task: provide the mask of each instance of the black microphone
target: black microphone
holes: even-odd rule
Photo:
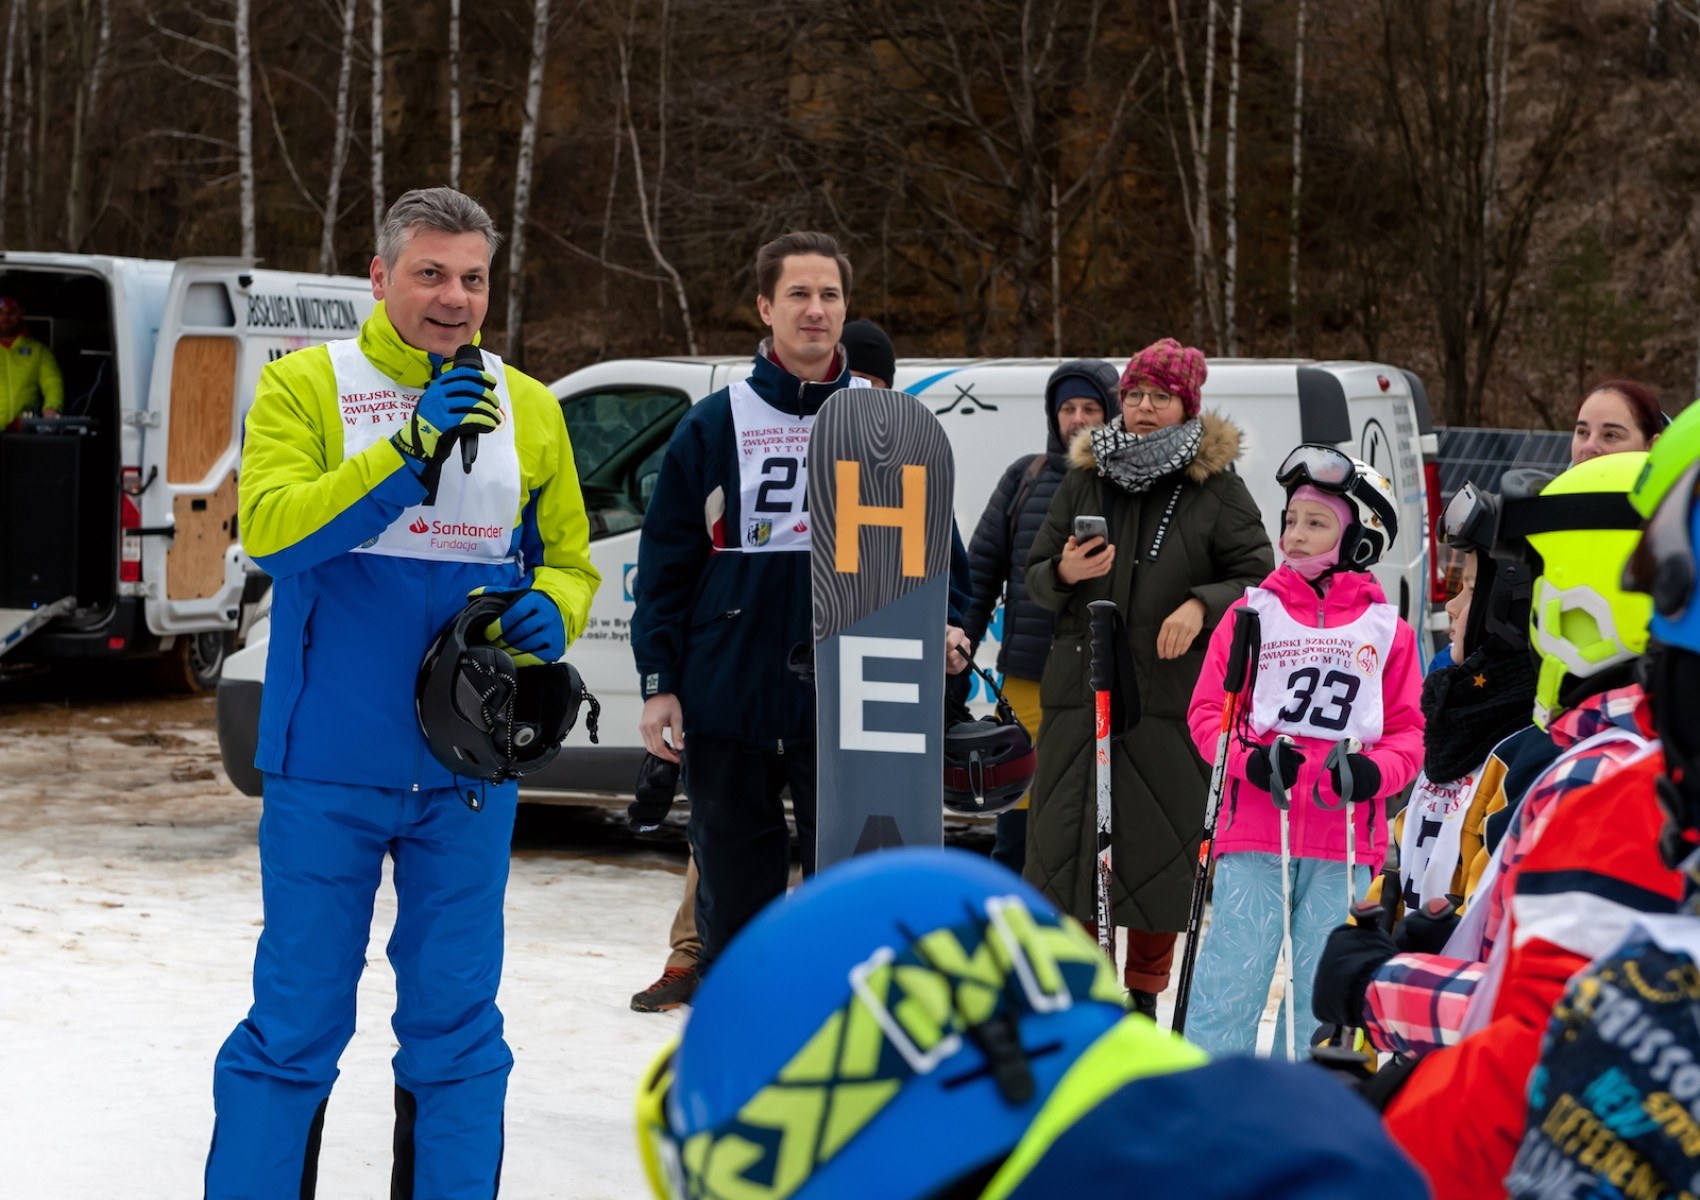
[[[459,441],[460,455],[464,474],[470,474],[477,456],[477,444],[478,434],[474,432],[461,432]],[[480,370],[485,369],[481,351],[474,345],[469,343],[460,347],[454,354],[453,364],[456,368],[465,366]]]

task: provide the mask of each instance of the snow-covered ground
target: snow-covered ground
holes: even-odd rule
[[[197,1196],[212,1119],[210,1070],[216,1049],[249,1004],[249,974],[261,916],[256,830],[259,806],[232,789],[219,769],[210,700],[9,704],[0,690],[0,1151],[6,1196],[35,1200]],[[516,1059],[507,1108],[504,1195],[630,1199],[645,1194],[631,1133],[635,1080],[664,1041],[680,1029],[680,1016],[632,1013],[628,997],[658,974],[683,874],[679,856],[604,843],[592,854],[521,847],[515,855],[507,909],[507,959],[501,1001]],[[318,1194],[338,1198],[387,1197],[392,1123],[393,977],[383,953],[395,909],[387,884],[381,894],[360,995],[360,1022],[327,1113]]]
[[[211,699],[158,699],[87,688],[69,701],[53,690],[0,686],[0,1164],[0,1194],[27,1200],[198,1196],[212,1118],[210,1065],[223,1038],[249,1006],[249,971],[262,917],[256,831],[260,804],[237,793],[219,767]],[[681,838],[659,848],[608,833],[595,819],[566,824],[552,811],[524,814],[508,892],[506,965],[501,1000],[516,1060],[507,1105],[503,1193],[523,1198],[628,1199],[646,1195],[634,1148],[632,1116],[636,1079],[662,1044],[681,1029],[681,1015],[630,1012],[629,996],[657,976],[683,877]],[[392,1125],[393,977],[383,954],[395,908],[387,883],[381,891],[360,993],[360,1020],[326,1116],[318,1194],[343,1200],[387,1197]],[[1267,1048],[1273,1033],[1273,998],[1260,1041]]]

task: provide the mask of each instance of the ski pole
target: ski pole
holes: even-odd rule
[[[1111,829],[1112,807],[1110,720],[1113,664],[1112,643],[1116,606],[1113,601],[1099,600],[1088,604],[1092,656],[1090,667],[1091,685],[1095,695],[1097,860],[1096,867],[1096,908],[1099,945],[1114,966],[1118,966],[1111,909],[1112,853]]]
[[[1290,830],[1290,799],[1289,785],[1282,775],[1280,747],[1293,741],[1287,734],[1276,736],[1270,750],[1271,797],[1279,812],[1280,837],[1283,935],[1282,954],[1285,970],[1284,1003],[1285,1007],[1287,1056],[1289,1061],[1296,1061],[1294,983],[1295,969],[1291,931]]]
[[[1379,905],[1365,905],[1360,912],[1355,886],[1355,823],[1356,789],[1349,756],[1361,750],[1361,740],[1349,737],[1338,740],[1331,748],[1323,764],[1324,773],[1338,768],[1340,780],[1339,799],[1346,816],[1346,912],[1361,922],[1376,923],[1382,910]],[[1359,1029],[1345,1026],[1333,1026],[1324,1041],[1312,1048],[1313,1057],[1321,1057],[1330,1065],[1338,1065],[1373,1072],[1373,1057],[1359,1051]],[[1323,798],[1320,774],[1313,786],[1313,796],[1318,806],[1328,810],[1335,808]]]
[[[1375,1075],[1378,1059],[1375,1050],[1367,1041],[1367,1034],[1360,1028],[1336,1025],[1326,1039],[1311,1047],[1312,1061],[1329,1068],[1366,1077]],[[1360,925],[1376,925],[1386,930],[1389,913],[1385,904],[1367,901],[1355,905],[1349,910],[1352,918]]]
[[[1348,737],[1339,740],[1331,748],[1323,764],[1323,772],[1327,773],[1337,768],[1341,782],[1340,802],[1346,813],[1346,912],[1353,913],[1357,904],[1355,885],[1355,781],[1348,756],[1358,753],[1362,747],[1360,739]],[[1321,774],[1313,784],[1313,795],[1318,805],[1325,809],[1333,808],[1323,798],[1321,790]]]
[[[1226,771],[1232,728],[1239,715],[1241,696],[1260,644],[1260,618],[1255,610],[1243,606],[1236,610],[1224,680],[1224,696],[1215,756],[1205,802],[1204,823],[1195,871],[1186,932],[1186,943],[1179,972],[1172,1026],[1173,1033],[1184,1034],[1201,930],[1215,829],[1226,782]]]

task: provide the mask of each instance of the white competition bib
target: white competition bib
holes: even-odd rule
[[[1338,627],[1314,628],[1294,620],[1273,592],[1255,587],[1247,590],[1247,603],[1261,618],[1261,642],[1250,724],[1258,736],[1271,731],[1332,741],[1352,736],[1368,747],[1380,739],[1384,721],[1383,676],[1399,621],[1394,607],[1385,603],[1372,604],[1355,621]]]
[[[741,527],[734,549],[750,552],[809,552],[811,545],[807,480],[807,451],[815,415],[802,417],[779,410],[765,402],[745,380],[731,383],[729,391],[738,457]],[[870,387],[866,381],[852,376],[849,387]]]
[[[483,351],[485,370],[497,380],[496,393],[504,419],[496,429],[479,435],[477,460],[470,475],[462,469],[458,447],[444,464],[435,505],[409,507],[376,538],[356,548],[356,552],[460,562],[503,561],[512,557],[513,537],[520,510],[521,486],[511,400],[500,358]],[[343,424],[344,458],[350,457],[393,435],[409,417],[423,389],[402,386],[382,373],[361,353],[354,339],[329,342]]]
[[[1435,784],[1425,773],[1419,774],[1404,814],[1400,845],[1399,867],[1404,886],[1403,900],[1408,910],[1419,908],[1431,899],[1448,895],[1458,866],[1463,823],[1481,773],[1480,767],[1458,780]]]

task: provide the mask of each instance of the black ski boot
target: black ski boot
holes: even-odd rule
[[[1155,1021],[1157,1014],[1158,994],[1138,989],[1130,989],[1127,993],[1126,1004],[1129,1011],[1143,1015]]]

